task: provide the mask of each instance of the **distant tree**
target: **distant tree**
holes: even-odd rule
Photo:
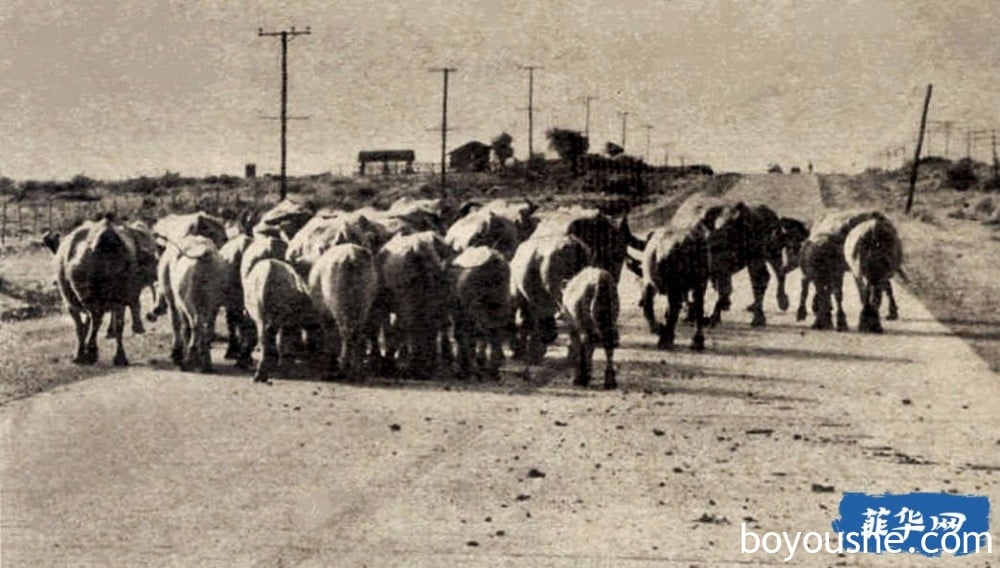
[[[86,190],[92,187],[96,184],[95,180],[83,174],[76,174],[70,181],[67,189],[79,191]]]
[[[501,168],[505,168],[507,160],[513,157],[514,153],[512,145],[512,138],[508,133],[504,132],[491,141],[491,147],[494,155]]]
[[[549,148],[557,153],[562,160],[571,163],[575,175],[578,171],[578,167],[581,157],[584,156],[589,148],[589,143],[586,137],[579,131],[564,129],[554,128],[548,130],[546,134],[549,144]]]
[[[783,173],[783,170],[779,163],[771,163],[768,167],[768,173],[781,174]]]
[[[619,156],[624,153],[624,148],[617,144],[609,141],[605,146],[605,152],[608,156],[613,157]]]

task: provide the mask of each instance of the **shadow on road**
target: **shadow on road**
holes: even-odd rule
[[[817,351],[803,349],[755,346],[751,345],[725,345],[712,348],[713,354],[746,357],[784,358],[810,360],[825,359],[836,361],[888,362],[897,363],[914,363],[911,359],[905,358],[882,356],[874,356],[850,353]]]

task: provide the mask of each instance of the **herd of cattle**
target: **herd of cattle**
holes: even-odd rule
[[[254,380],[266,381],[284,357],[316,356],[329,376],[357,377],[366,368],[426,378],[440,365],[456,364],[462,376],[498,377],[506,344],[514,357],[537,364],[557,337],[557,317],[569,328],[569,360],[575,367],[575,385],[588,385],[594,348],[606,351],[605,388],[617,387],[613,356],[618,340],[618,282],[623,266],[642,278],[642,312],[661,349],[671,348],[682,307],[695,329],[691,349],[704,350],[703,326],[719,324],[721,312],[729,309],[733,275],[746,267],[753,292],[752,326],[765,326],[764,297],[773,269],[780,310],[788,309],[785,275],[801,266],[803,280],[797,319],[804,320],[809,281],[815,289],[812,305],[816,329],[833,329],[833,298],[837,303],[836,328],[848,329],[842,305],[842,275],[852,272],[863,304],[859,330],[880,333],[879,308],[883,292],[889,295],[891,320],[897,316],[889,279],[901,271],[902,251],[896,230],[884,215],[874,210],[831,213],[811,224],[781,216],[767,206],[694,195],[679,208],[669,224],[641,238],[633,234],[625,217],[618,220],[597,210],[577,207],[544,211],[528,200],[473,201],[451,209],[444,200],[404,200],[385,211],[368,207],[349,212],[284,201],[257,218],[226,222],[207,214],[169,215],[149,227],[141,222],[123,223],[110,216],[84,223],[63,237],[48,233],[44,240],[56,255],[56,282],[75,325],[78,347],[74,363],[91,364],[97,361],[97,337],[106,313],[111,316],[107,334],[117,341],[114,365],[128,365],[122,341],[126,310],[135,333],[144,332],[139,297],[146,286],[155,289],[155,305],[146,319],[168,314],[173,332],[172,360],[183,369],[211,370],[210,345],[218,312],[224,308],[228,333],[227,358],[248,369],[256,346],[262,346]],[[664,322],[657,321],[653,303],[658,293],[668,299]],[[719,296],[707,318],[703,304],[709,283]]]

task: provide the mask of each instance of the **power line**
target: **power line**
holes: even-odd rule
[[[275,32],[265,32],[262,27],[258,29],[258,37],[279,37],[281,41],[281,106],[280,111],[281,135],[280,139],[281,149],[280,178],[280,197],[283,201],[287,195],[287,177],[286,173],[287,157],[287,122],[289,118],[287,114],[288,79],[287,62],[288,42],[290,38],[301,35],[310,35],[311,31],[308,25],[305,30],[296,30],[294,26],[287,30],[283,30]],[[307,117],[293,117],[297,119],[304,119]]]
[[[446,192],[446,142],[448,129],[447,124],[448,86],[448,78],[450,73],[458,71],[456,68],[443,67],[429,70],[432,72],[440,72],[443,76],[442,118],[441,127],[441,187],[442,197],[444,197]]]

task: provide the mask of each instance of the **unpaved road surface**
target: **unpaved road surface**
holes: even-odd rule
[[[139,365],[5,404],[2,412],[2,566],[434,566],[603,567],[785,564],[779,556],[740,554],[741,523],[757,531],[829,531],[842,492],[946,491],[987,495],[1000,504],[1000,382],[966,344],[952,336],[901,285],[897,288],[902,321],[887,322],[884,336],[814,331],[776,308],[772,289],[766,305],[768,328],[749,329],[749,314],[733,309],[720,328],[709,330],[707,352],[689,352],[690,328],[680,328],[678,351],[657,352],[637,309],[638,281],[627,272],[621,281],[623,342],[617,354],[621,391],[609,392],[572,388],[563,337],[541,367],[508,366],[500,383],[370,381],[365,386],[279,379],[273,386],[254,386],[244,374],[195,375]],[[749,177],[731,190],[744,199],[760,198],[783,210],[814,214],[822,207],[812,176]],[[956,559],[821,554],[797,554],[793,565],[951,565]],[[738,274],[734,307],[749,304],[748,282]],[[997,558],[983,554],[957,559],[957,564],[983,566]],[[846,294],[852,329],[859,310],[851,285]]]

